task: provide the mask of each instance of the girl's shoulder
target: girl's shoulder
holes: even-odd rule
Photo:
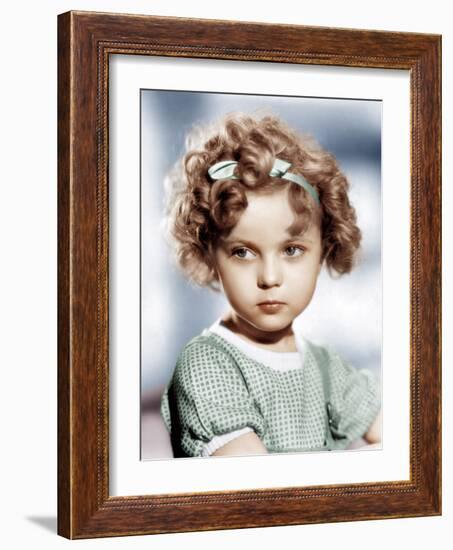
[[[220,339],[213,333],[206,329],[201,332],[202,333],[194,337],[185,344],[179,355],[179,359],[183,359],[188,358],[194,355],[205,355],[212,356],[219,355],[226,356],[230,355],[232,346],[227,342],[222,339]]]
[[[340,355],[336,350],[329,346],[323,346],[306,341],[306,347],[309,351],[316,367],[327,386],[333,389],[336,388],[343,392],[349,388],[354,386],[367,387],[372,387],[376,390],[378,383],[378,375],[371,369],[363,365],[355,365]]]
[[[328,377],[331,383],[338,384],[342,381],[347,380],[361,376],[368,376],[371,374],[368,369],[353,365],[338,353],[339,352],[329,345],[320,345],[305,339],[305,348],[311,356],[315,365],[322,375]]]
[[[192,377],[196,376],[197,372],[202,373],[205,377],[220,370],[224,373],[231,371],[236,371],[237,367],[233,352],[228,342],[224,342],[206,329],[201,334],[194,337],[185,345],[179,354],[176,365],[175,372],[176,375],[190,371]]]
[[[305,356],[310,356],[312,360],[319,369],[330,371],[344,368],[346,364],[345,362],[336,350],[329,345],[324,345],[318,344],[304,337],[302,338],[304,351],[305,351]]]

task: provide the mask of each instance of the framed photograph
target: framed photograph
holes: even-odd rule
[[[441,230],[440,37],[433,35],[70,11],[59,16],[58,195],[59,312],[58,383],[58,532],[67,539],[435,515],[441,514]]]

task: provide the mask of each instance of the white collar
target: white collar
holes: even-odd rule
[[[221,323],[220,317],[209,327],[209,331],[220,336],[239,349],[250,358],[276,370],[284,371],[302,368],[304,360],[305,342],[302,336],[296,334],[296,342],[297,352],[280,352],[263,349],[244,340]]]

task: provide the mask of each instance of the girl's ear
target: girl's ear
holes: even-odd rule
[[[210,246],[206,257],[206,262],[208,266],[215,281],[220,282],[219,276],[217,268],[217,264],[214,250],[212,246]]]
[[[220,281],[219,277],[218,272],[214,265],[211,268],[211,270],[212,276],[215,281],[220,282]]]
[[[318,268],[317,276],[319,276],[320,272],[322,268],[323,263],[323,259],[321,259],[319,263]]]
[[[212,288],[220,292],[223,292],[223,287],[222,282],[217,269],[215,264],[217,263],[213,262],[210,267],[211,267],[212,283]]]

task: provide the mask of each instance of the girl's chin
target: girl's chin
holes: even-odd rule
[[[256,330],[264,332],[276,332],[284,330],[292,325],[293,319],[292,317],[288,317],[287,315],[283,316],[275,314],[271,315],[269,314],[267,315],[261,315],[259,318],[247,319],[248,324],[255,328]]]

